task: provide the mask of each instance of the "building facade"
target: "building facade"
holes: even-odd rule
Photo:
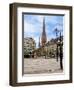
[[[34,39],[30,37],[26,37],[25,39],[24,37],[24,57],[29,57],[36,48],[36,44]]]
[[[63,52],[63,39],[61,39],[61,43],[57,41],[61,38],[57,38],[59,39],[52,39],[49,41],[43,46],[42,46],[39,48],[35,50],[34,49],[34,53],[37,53],[34,55],[38,55],[36,56],[38,57],[51,58],[56,58],[58,53],[58,58],[60,54],[60,45],[62,47],[62,51],[61,52]],[[46,57],[44,57],[44,56],[45,56]]]

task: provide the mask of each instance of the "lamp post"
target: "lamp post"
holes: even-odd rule
[[[62,38],[61,34],[62,30],[60,27],[58,27],[55,29],[56,35],[56,39],[57,37],[56,43],[57,47],[56,48],[56,52],[57,62],[58,60],[58,56],[59,53],[60,60],[60,69],[63,70],[63,64],[62,59],[63,61],[63,56],[62,43]],[[58,45],[59,47],[59,51],[61,52],[58,53]],[[58,24],[58,26],[63,26],[60,24]],[[58,32],[59,34],[59,39],[58,37]],[[58,28],[58,29],[57,30],[57,28]],[[58,41],[59,40],[59,43]]]
[[[63,56],[62,43],[62,38],[61,33],[60,31],[60,36],[58,42],[59,49],[60,53],[59,51],[60,63],[60,69],[63,70],[63,66],[62,59],[63,61]]]
[[[63,65],[62,60],[63,56],[62,45],[61,35],[61,31],[60,34],[60,69],[63,70]]]

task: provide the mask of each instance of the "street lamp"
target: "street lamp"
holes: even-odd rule
[[[56,32],[56,38],[58,39],[56,40],[56,45],[57,45],[57,47],[56,47],[56,56],[57,56],[57,61],[58,61],[58,46],[59,46],[59,51],[60,51],[59,56],[60,56],[60,69],[63,70],[63,63],[62,63],[62,58],[63,58],[63,50],[62,50],[62,36],[61,36],[61,33],[63,29],[61,27],[58,27],[55,29],[55,32]],[[58,24],[58,26],[62,26],[61,24]],[[59,33],[59,36],[58,36],[58,33]],[[59,40],[59,43],[58,40]],[[57,28],[58,28],[58,29]],[[58,37],[59,37],[59,38]]]
[[[63,65],[62,61],[63,55],[62,45],[62,41],[61,38],[62,40],[61,35],[61,31],[60,33],[60,69],[63,70]]]
[[[57,42],[57,44],[59,47],[60,54],[59,52],[60,60],[60,69],[63,70],[63,63],[62,62],[63,56],[62,43],[62,38],[61,33],[60,31],[60,36]]]

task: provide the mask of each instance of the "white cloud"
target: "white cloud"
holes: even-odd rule
[[[34,39],[36,43],[36,47],[38,47],[39,39],[40,35],[42,31],[42,27],[36,25],[28,22],[26,21],[25,20],[24,27],[24,37],[30,37],[34,38]],[[37,34],[38,32],[38,36]]]
[[[57,23],[56,17],[50,16],[46,16],[46,23],[49,23],[50,22],[54,24]]]
[[[24,32],[29,32],[27,33],[31,32],[34,33],[35,31],[35,26],[32,24],[25,21],[24,26]]]

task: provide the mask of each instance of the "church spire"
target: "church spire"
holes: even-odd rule
[[[45,16],[43,19],[43,28],[41,41],[42,46],[44,46],[47,41],[46,33],[45,28]]]
[[[43,18],[43,33],[45,36],[45,18]]]

